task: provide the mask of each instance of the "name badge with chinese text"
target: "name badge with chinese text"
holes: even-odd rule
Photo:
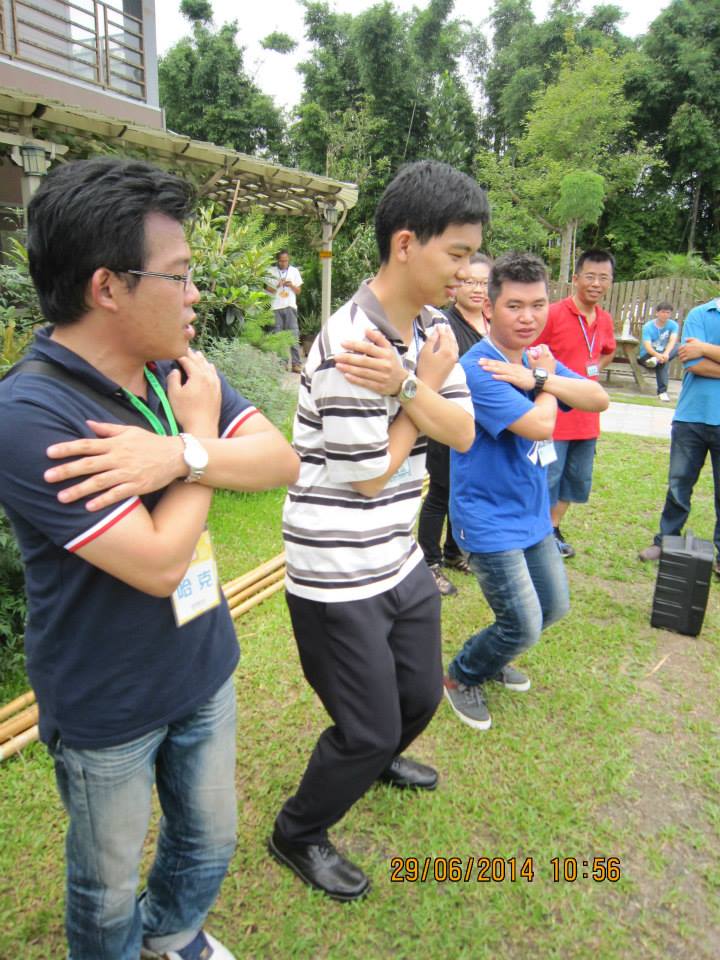
[[[598,364],[594,362],[590,362],[586,364],[586,371],[588,377],[598,377],[600,372]]]
[[[178,627],[182,626],[220,604],[220,595],[217,568],[209,532],[206,528],[201,535],[197,543],[193,557],[183,579],[172,596],[172,605],[176,623]]]

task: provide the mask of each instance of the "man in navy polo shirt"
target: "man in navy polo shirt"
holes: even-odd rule
[[[0,464],[0,500],[17,535],[25,564],[29,611],[26,633],[27,669],[40,706],[40,735],[54,758],[58,789],[68,813],[66,928],[71,960],[135,960],[139,957],[228,960],[233,954],[201,929],[224,876],[235,845],[234,732],[235,699],[231,680],[239,653],[231,619],[219,586],[206,524],[213,488],[258,489],[294,481],[298,460],[279,432],[246,400],[231,389],[202,355],[189,349],[197,290],[192,281],[183,223],[191,208],[191,190],[183,181],[143,163],[93,160],[59,166],[39,188],[28,210],[29,266],[49,328],[38,333],[27,363],[0,384],[0,439],[13,454]],[[155,859],[143,897],[136,899],[139,861],[149,822],[152,784],[156,783],[163,814]]]
[[[577,374],[555,360],[546,345],[528,349],[542,331],[548,316],[547,272],[543,262],[532,254],[510,253],[498,259],[490,271],[488,294],[491,303],[490,334],[461,357],[475,411],[475,442],[466,454],[451,450],[451,522],[456,541],[469,555],[469,564],[495,616],[495,622],[471,636],[449,666],[444,692],[458,718],[475,729],[488,729],[492,724],[481,685],[494,680],[512,690],[526,691],[531,681],[509,662],[538,641],[541,631],[566,614],[569,606],[568,586],[561,557],[556,547],[551,522],[546,467],[555,458],[552,438],[559,406],[597,412],[607,408],[608,396],[599,384]]]

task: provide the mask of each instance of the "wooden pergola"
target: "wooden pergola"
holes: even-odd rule
[[[350,209],[357,203],[358,189],[355,185],[284,166],[227,148],[189,138],[166,130],[124,122],[102,114],[17,90],[0,87],[0,141],[26,153],[28,145],[44,150],[46,166],[68,151],[64,142],[69,136],[101,140],[116,147],[124,144],[133,149],[146,151],[148,159],[181,175],[185,174],[197,184],[200,195],[214,199],[236,213],[256,209],[275,215],[304,217],[317,220],[321,224],[322,322],[326,321],[330,311],[332,244]],[[26,169],[26,179],[38,178]]]

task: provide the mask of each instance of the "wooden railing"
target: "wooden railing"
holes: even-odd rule
[[[142,20],[101,0],[0,0],[0,54],[140,100],[146,100],[145,57]]]
[[[680,278],[653,278],[651,279],[620,282],[613,284],[609,296],[604,300],[602,305],[613,317],[616,333],[639,337],[644,323],[655,315],[655,309],[658,303],[664,301],[670,302],[674,307],[673,318],[682,324],[689,310],[693,307],[709,298],[698,296],[695,280]],[[554,301],[569,296],[572,292],[572,285],[555,281],[550,283],[550,300]]]

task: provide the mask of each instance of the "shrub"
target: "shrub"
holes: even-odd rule
[[[193,253],[193,279],[201,293],[201,300],[195,307],[199,343],[203,346],[213,338],[238,338],[263,350],[271,350],[286,356],[292,339],[292,334],[267,332],[274,322],[270,296],[265,289],[265,281],[278,249],[283,245],[283,237],[279,236],[272,224],[267,224],[259,214],[233,215],[228,225],[228,215],[220,214],[212,205],[199,209],[189,240]],[[223,237],[227,229],[224,246]]]
[[[288,384],[284,361],[271,353],[264,352],[249,344],[235,340],[215,339],[207,343],[205,351],[207,357],[223,374],[231,385],[250,401],[272,422],[283,431],[288,431],[296,400],[295,386]]]

